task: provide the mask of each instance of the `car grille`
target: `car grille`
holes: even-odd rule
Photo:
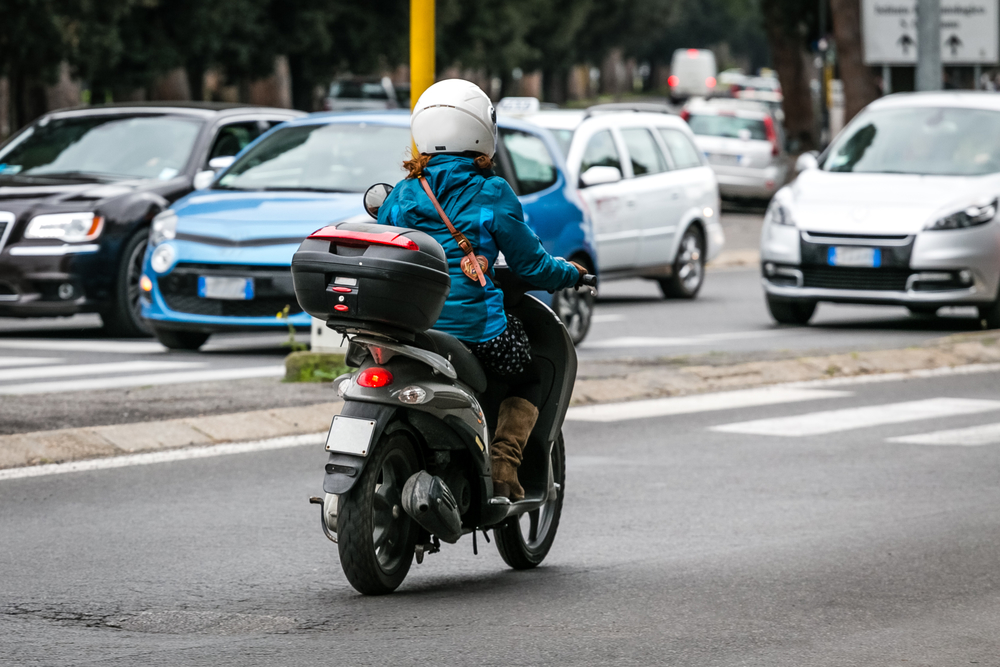
[[[815,266],[803,266],[803,287],[851,290],[882,291],[905,291],[910,270],[901,268],[870,268]]]
[[[286,267],[262,267],[239,265],[220,265],[180,264],[168,275],[159,279],[160,290],[167,305],[172,311],[199,315],[237,317],[274,317],[288,305],[290,315],[303,312],[295,297],[290,268]],[[198,296],[198,276],[228,276],[254,278],[255,299],[250,300],[232,300],[203,298]]]
[[[13,217],[4,212],[0,212],[0,250],[3,250],[7,240],[8,233],[13,227],[13,221],[4,218]]]

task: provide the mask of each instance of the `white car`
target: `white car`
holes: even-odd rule
[[[823,155],[806,154],[799,158],[800,176],[776,194],[765,215],[761,241],[762,279],[771,315],[780,323],[806,324],[820,302],[891,304],[907,306],[914,314],[933,314],[944,305],[974,305],[989,328],[1000,328],[1000,222],[997,217],[1000,188],[1000,97],[982,92],[894,94],[874,102],[853,119]]]
[[[668,83],[671,100],[676,103],[694,97],[708,97],[716,94],[717,80],[717,66],[715,57],[713,52],[707,49],[691,49],[676,49],[672,56]]]
[[[578,184],[580,195],[591,216],[601,280],[638,276],[658,281],[664,296],[686,298],[696,297],[704,281],[704,264],[721,252],[725,238],[719,220],[719,194],[715,176],[696,147],[689,126],[676,115],[641,110],[664,107],[633,105],[636,110],[623,110],[623,105],[603,105],[586,110],[544,110],[526,114],[524,118],[552,131],[567,158],[567,178]]]
[[[789,167],[789,158],[784,147],[784,130],[764,104],[730,99],[714,99],[709,101],[693,102],[687,105],[681,115],[687,121],[695,136],[695,144],[705,155],[717,175],[721,196],[769,200],[786,181]]]

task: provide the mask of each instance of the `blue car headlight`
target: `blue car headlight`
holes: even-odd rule
[[[171,244],[161,244],[155,248],[150,259],[150,266],[156,273],[163,274],[170,270],[176,258],[176,252],[174,248]]]
[[[974,205],[952,214],[941,218],[927,225],[925,229],[934,230],[961,229],[984,224],[993,220],[996,216],[998,208],[998,200],[996,199],[988,203],[980,205]]]
[[[176,232],[178,217],[172,210],[168,209],[160,213],[153,219],[150,231],[149,240],[150,246],[155,247],[166,241],[176,238]]]

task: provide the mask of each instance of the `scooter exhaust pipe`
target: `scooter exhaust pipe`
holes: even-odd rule
[[[455,543],[462,535],[461,519],[456,501],[450,489],[442,479],[422,470],[411,476],[404,485],[402,492],[402,505],[405,512],[430,533],[449,543]]]

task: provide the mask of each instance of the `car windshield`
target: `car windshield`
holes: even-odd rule
[[[564,157],[567,157],[574,133],[574,130],[559,129],[550,130],[554,136],[557,144]]]
[[[338,98],[361,99],[389,99],[386,88],[379,82],[342,81],[333,83],[330,90],[330,97]]]
[[[182,172],[188,162],[202,124],[199,120],[164,115],[120,116],[101,116],[46,119],[31,127],[0,151],[0,176],[67,178],[90,180],[117,180],[134,178],[167,180]]]
[[[834,144],[822,166],[827,171],[842,172],[969,176],[1000,172],[1000,112],[980,109],[937,107],[914,107],[871,111],[860,117]]]
[[[244,190],[315,190],[337,192],[362,192],[375,183],[395,184],[406,174],[401,167],[411,143],[409,128],[363,123],[332,123],[323,125],[299,125],[277,130],[253,147],[230,167],[219,182],[219,188]]]
[[[764,121],[760,119],[747,118],[726,114],[691,114],[688,120],[689,125],[693,133],[697,135],[731,138],[742,138],[741,133],[749,132],[749,139],[767,141],[767,134]]]

